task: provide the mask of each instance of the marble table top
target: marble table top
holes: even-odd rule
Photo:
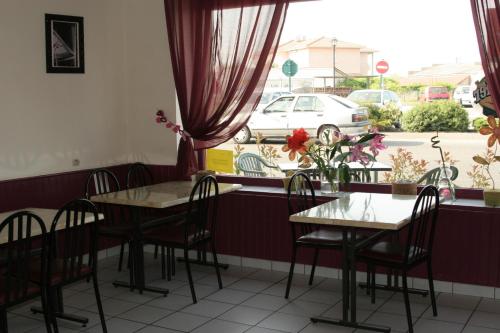
[[[8,217],[13,214],[20,211],[29,211],[39,216],[43,221],[45,225],[47,233],[49,232],[54,218],[57,213],[58,209],[34,208],[27,208],[18,210],[0,213],[0,222],[4,221]],[[41,235],[41,229],[37,223],[33,223],[32,226],[31,234],[33,237]],[[0,234],[0,244],[4,244],[8,242],[8,234],[7,229],[3,229],[5,230]],[[94,217],[89,213],[84,222],[86,223],[90,223],[94,222]],[[58,223],[56,229],[57,230],[61,230],[65,228],[65,223]],[[104,218],[103,214],[99,214],[99,218],[100,220]]]
[[[293,222],[318,224],[336,226],[344,226],[390,230],[399,230],[410,221],[413,208],[417,198],[417,195],[400,195],[368,193],[346,193],[345,196],[290,216],[290,221]]]
[[[140,207],[159,208],[165,208],[189,202],[190,193],[195,183],[194,181],[172,181],[127,190],[92,196],[90,200],[94,202],[114,204]],[[240,189],[243,185],[237,184],[219,183],[219,195]]]

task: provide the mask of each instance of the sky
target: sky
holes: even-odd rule
[[[386,60],[390,67],[388,75],[404,75],[410,70],[416,70],[433,64],[452,63],[471,63],[480,61],[474,25],[469,0],[323,0],[290,4],[281,40],[281,43],[302,36],[309,38],[325,36],[360,44],[379,51],[375,56],[375,62],[382,59]]]

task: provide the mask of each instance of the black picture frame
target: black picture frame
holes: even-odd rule
[[[84,26],[83,17],[51,14],[45,14],[46,61],[46,73],[85,73],[84,44]]]

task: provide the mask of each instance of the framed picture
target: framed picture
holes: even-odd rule
[[[63,15],[45,14],[46,55],[46,73],[85,73],[84,50],[84,34],[83,17],[69,16]]]

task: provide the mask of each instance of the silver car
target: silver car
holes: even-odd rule
[[[247,143],[259,133],[265,138],[275,137],[283,138],[288,134],[292,134],[292,129],[303,128],[313,137],[322,138],[325,131],[339,131],[345,134],[356,135],[366,133],[369,129],[368,112],[366,107],[361,107],[357,104],[339,96],[323,94],[293,94],[279,97],[261,110],[254,112],[246,126],[233,138],[236,143]]]

